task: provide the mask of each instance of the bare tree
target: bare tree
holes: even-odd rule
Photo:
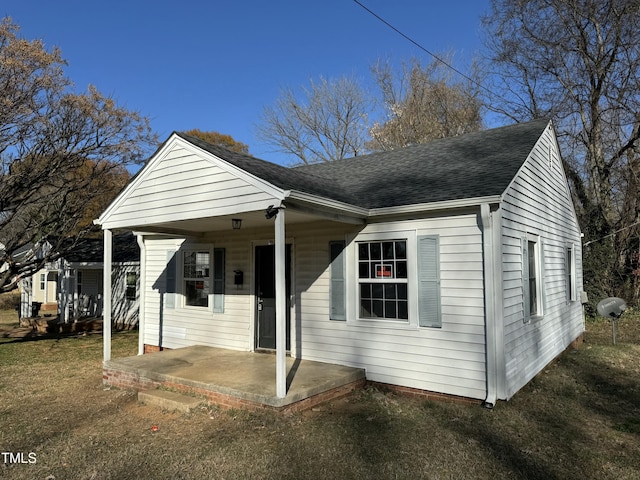
[[[369,105],[362,88],[354,78],[343,77],[336,80],[321,78],[319,82],[311,81],[310,87],[302,89],[302,99],[290,88],[282,90],[274,106],[265,107],[257,132],[258,136],[281,152],[295,156],[304,164],[331,161],[361,154],[365,148],[367,121]]]
[[[389,63],[379,63],[372,67],[373,75],[380,90],[386,115],[385,121],[376,123],[370,129],[371,141],[366,145],[373,150],[388,150],[431,141],[440,138],[449,137],[480,130],[482,126],[481,110],[482,104],[478,90],[479,81],[455,78],[450,70],[443,63],[433,62],[424,67],[415,59],[408,63],[403,63],[399,76],[395,75]]]
[[[18,278],[32,273],[94,231],[92,220],[117,194],[129,177],[126,167],[141,162],[157,141],[146,118],[118,106],[112,98],[106,97],[91,85],[85,94],[73,93],[71,81],[63,74],[64,61],[58,48],[47,51],[41,41],[29,41],[18,36],[18,26],[6,17],[0,23],[0,241],[5,247],[0,254],[0,293],[15,288]],[[41,258],[30,256],[17,261],[11,253],[30,243],[46,238],[53,243],[53,249]]]
[[[230,135],[221,133],[214,131],[203,131],[199,129],[192,129],[181,133],[183,133],[195,137],[214,145],[221,146],[236,152],[247,154],[249,153],[249,146],[236,140]]]
[[[501,95],[487,102],[495,111],[517,121],[538,117],[554,118],[563,146],[565,165],[587,243],[585,265],[586,283],[596,297],[618,292],[632,278],[634,266],[632,255],[638,248],[640,211],[638,201],[640,113],[640,2],[629,0],[493,0],[491,13],[484,19],[492,62],[496,69],[495,82],[491,89]]]

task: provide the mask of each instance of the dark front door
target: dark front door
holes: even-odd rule
[[[272,244],[265,246],[256,246],[255,253],[255,283],[257,328],[256,329],[256,348],[261,349],[276,349],[275,329],[276,323],[275,299],[276,295],[275,280],[275,248]],[[286,349],[290,351],[290,279],[291,245],[286,244],[286,263],[285,267],[286,285]]]

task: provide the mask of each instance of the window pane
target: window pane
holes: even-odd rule
[[[195,264],[195,252],[184,252],[184,262],[185,266],[187,265],[191,265]]]
[[[396,241],[395,244],[395,249],[396,259],[406,259],[406,242],[404,241]]]
[[[535,242],[528,241],[528,254],[529,270],[529,274],[530,278],[535,278],[535,274],[536,270],[535,265],[535,250],[536,246]]]
[[[371,285],[372,289],[372,298],[377,299],[382,299],[383,297],[383,284],[377,283]]]
[[[381,300],[373,300],[372,302],[373,312],[373,316],[378,318],[382,318],[384,317],[383,306],[383,301]]]
[[[184,277],[187,278],[195,278],[196,274],[196,270],[195,265],[192,264],[188,264],[190,265],[185,264],[184,269]]]
[[[405,261],[397,261],[396,264],[396,278],[407,278],[407,262]]]
[[[395,299],[396,297],[396,284],[384,284],[384,298],[387,299]]]
[[[529,299],[530,315],[537,315],[537,298],[538,294],[537,289],[536,273],[535,250],[537,246],[535,242],[529,241],[528,244],[528,253],[529,275]]]
[[[360,303],[361,304],[360,315],[363,318],[371,318],[372,316],[371,300],[367,300],[363,299]]]
[[[530,295],[529,297],[530,315],[537,315],[537,300],[536,283],[535,276],[534,278],[530,278],[529,283],[529,291]]]
[[[367,260],[369,259],[368,250],[368,244],[366,243],[360,243],[358,247],[359,255],[359,259],[362,260]]]
[[[205,280],[187,280],[185,283],[185,303],[189,306],[197,306],[208,307],[209,282]]]
[[[396,302],[394,301],[386,301],[385,304],[385,318],[397,318],[396,311]]]
[[[399,283],[401,284],[397,284],[397,288],[398,298],[401,299],[407,299],[407,284],[405,284]]]
[[[382,247],[383,255],[383,259],[394,259],[394,242],[383,242]]]
[[[377,243],[371,243],[370,246],[370,258],[374,260],[379,259],[381,259],[381,244],[376,242]]]
[[[376,272],[377,270],[376,263],[370,263],[370,277],[368,278],[376,278]]]
[[[363,285],[362,283],[360,287],[361,291],[361,298],[364,299],[370,299],[371,297],[371,284],[364,283]]]
[[[408,319],[408,309],[407,305],[408,305],[406,301],[399,301],[398,304],[398,318],[401,319]]]
[[[359,278],[370,278],[369,275],[369,263],[367,262],[359,262]]]

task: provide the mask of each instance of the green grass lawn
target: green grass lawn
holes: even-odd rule
[[[102,336],[96,335],[48,338],[26,341],[0,336],[0,452],[23,453],[24,464],[0,462],[0,479],[235,479],[419,479],[640,479],[640,318],[629,315],[620,320],[617,346],[612,346],[610,324],[605,320],[587,322],[586,343],[578,350],[564,355],[508,402],[499,402],[493,410],[443,403],[425,402],[368,389],[309,412],[287,416],[266,412],[223,411],[205,405],[190,414],[165,413],[138,403],[130,392],[104,388],[101,382]],[[137,348],[137,332],[122,332],[113,335],[113,357],[134,355]],[[18,324],[14,312],[9,317],[0,316],[0,332]]]

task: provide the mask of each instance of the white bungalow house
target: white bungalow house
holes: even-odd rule
[[[141,297],[139,353],[197,345],[247,351],[276,350],[276,394],[282,399],[286,393],[285,356],[364,368],[369,381],[481,400],[493,405],[497,399],[508,399],[583,334],[581,239],[552,123],[540,120],[329,163],[287,168],[221,148],[180,133],[173,133],[96,222],[105,230],[105,265],[111,262],[111,229],[136,230],[141,244]],[[110,334],[105,330],[105,362],[110,358]]]
[[[20,283],[21,297],[20,317],[25,318],[31,317],[36,309],[42,314],[58,315],[60,323],[68,323],[83,317],[99,317],[103,315],[103,240],[90,238],[82,241],[62,257],[46,264],[42,269],[30,276],[23,278]],[[115,236],[112,268],[114,279],[112,283],[112,318],[117,324],[131,326],[137,324],[139,307],[139,273],[140,269],[139,250],[136,237],[129,231]],[[34,246],[26,247],[21,255],[43,255],[43,251],[51,251],[51,244],[44,239]]]

